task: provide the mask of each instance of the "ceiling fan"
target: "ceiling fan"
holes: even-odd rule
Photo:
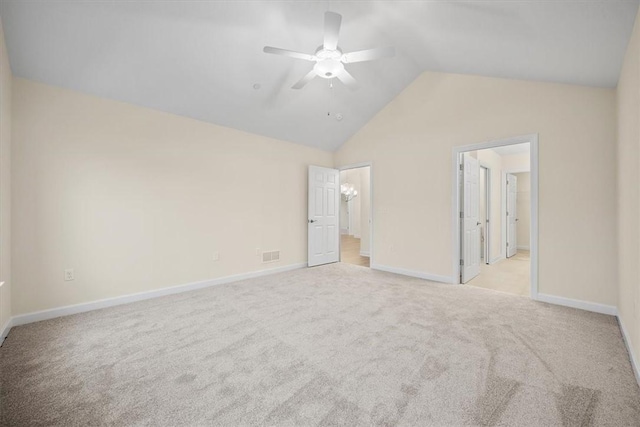
[[[338,13],[327,11],[325,15],[324,26],[324,44],[317,48],[315,54],[308,54],[267,46],[263,47],[264,52],[305,60],[316,63],[310,72],[291,87],[299,90],[317,76],[326,79],[337,78],[350,89],[357,89],[358,83],[354,78],[345,68],[345,64],[375,60],[381,58],[395,56],[395,49],[391,47],[374,48],[344,54],[338,46],[338,41],[342,18]]]

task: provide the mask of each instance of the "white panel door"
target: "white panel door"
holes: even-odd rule
[[[308,189],[308,266],[315,266],[339,261],[339,221],[340,193],[339,170],[315,166],[309,166]]]
[[[481,246],[479,213],[480,182],[479,178],[480,174],[480,166],[478,160],[465,153],[462,159],[462,187],[461,206],[462,210],[461,221],[461,228],[462,232],[461,239],[461,267],[462,283],[466,283],[470,280],[478,275],[480,271],[480,244]]]
[[[506,215],[507,221],[507,242],[506,253],[507,257],[514,256],[517,252],[517,177],[511,174],[507,174],[507,189],[506,193],[507,199],[507,211]]]

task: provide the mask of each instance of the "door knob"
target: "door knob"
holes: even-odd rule
[[[481,225],[481,222],[477,222],[477,226]]]
[[[311,223],[317,222],[317,220],[310,219],[308,222]]]

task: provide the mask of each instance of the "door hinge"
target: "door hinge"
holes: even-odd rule
[[[464,260],[462,259],[460,259],[460,266],[464,266]]]
[[[459,165],[459,170],[462,171],[464,170],[464,165],[462,164]]]
[[[506,215],[509,216],[509,212],[507,210]]]
[[[464,217],[464,212],[460,212],[460,219],[463,219]]]
[[[509,245],[508,241],[506,244],[507,248]]]

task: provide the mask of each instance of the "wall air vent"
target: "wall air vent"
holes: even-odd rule
[[[280,252],[279,250],[277,251],[263,252],[262,255],[262,259],[263,263],[274,262],[279,261],[280,259]]]

